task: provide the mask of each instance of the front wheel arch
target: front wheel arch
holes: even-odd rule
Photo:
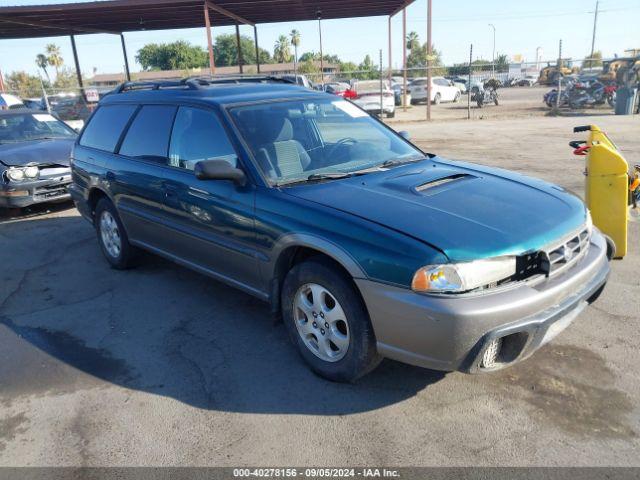
[[[343,263],[356,263],[350,258],[351,262],[342,262],[322,249],[307,245],[289,245],[280,252],[274,266],[271,278],[270,293],[270,299],[271,309],[274,314],[279,315],[281,311],[280,293],[286,276],[291,269],[298,264],[312,258],[317,259],[332,266],[349,278],[353,279],[355,276],[362,277],[364,276],[360,269],[354,271],[354,265],[347,266]],[[353,282],[355,289],[362,298],[362,296],[355,282]]]

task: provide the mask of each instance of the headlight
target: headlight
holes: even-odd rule
[[[412,290],[420,292],[463,292],[486,286],[513,276],[516,272],[516,256],[507,256],[454,264],[432,265],[421,268],[415,273],[412,283]]]
[[[24,170],[19,168],[11,168],[5,172],[9,180],[14,181],[21,181],[25,178]]]
[[[32,179],[37,177],[39,173],[39,168],[36,166],[28,166],[24,168],[24,173],[25,177],[30,178]]]

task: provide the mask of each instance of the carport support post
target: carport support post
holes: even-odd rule
[[[213,75],[215,74],[215,65],[213,48],[211,27],[207,2],[205,0],[204,7],[204,13],[205,23],[207,38],[207,42],[209,57],[209,64],[210,74]]]
[[[77,52],[74,34],[70,36],[75,66],[77,77],[78,84],[80,88],[82,95],[84,99],[84,89],[80,67]]]
[[[388,21],[388,64],[389,66],[388,79],[391,86],[392,74],[392,26],[391,22],[392,18],[393,17],[389,16]]]
[[[259,53],[258,38],[257,27],[258,26],[254,25],[254,37],[255,49],[256,61],[257,73],[260,73],[260,64]]]
[[[236,21],[235,25],[236,37],[238,54],[237,55],[237,59],[239,67],[239,73],[243,75],[243,60],[241,48],[241,41],[238,22]]]
[[[432,46],[432,0],[428,0],[427,11],[427,57],[426,61],[427,69],[427,120],[431,120],[431,94],[432,86],[431,88],[432,76],[431,66]]]
[[[129,66],[127,54],[125,41],[123,33],[120,33],[123,55],[124,59],[125,71],[126,79],[128,82],[131,81],[130,71]]]
[[[402,28],[403,36],[402,40],[403,62],[403,95],[402,99],[403,103],[403,111],[407,111],[407,67],[406,44],[406,8],[404,8],[402,12],[402,20],[403,30]]]

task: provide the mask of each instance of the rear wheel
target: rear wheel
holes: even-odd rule
[[[291,338],[303,358],[314,372],[328,380],[341,382],[351,382],[375,368],[381,359],[376,352],[375,336],[365,306],[351,279],[340,272],[331,262],[319,258],[308,260],[293,267],[286,276],[282,291],[282,305],[284,322]]]
[[[126,269],[132,267],[139,251],[130,244],[124,227],[114,206],[110,200],[103,198],[98,202],[95,212],[95,226],[97,233],[100,246],[104,256],[112,267],[116,269]]]
[[[459,93],[458,91],[455,95],[453,102],[455,103],[459,102],[461,95],[460,91]]]
[[[388,112],[386,115],[387,118],[394,118],[395,116],[395,110],[391,112]]]
[[[441,97],[440,93],[436,93],[435,98],[434,96],[433,104],[438,105],[441,103]]]

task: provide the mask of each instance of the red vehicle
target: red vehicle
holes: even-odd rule
[[[337,95],[349,100],[357,98],[357,93],[352,89],[349,84],[344,83],[340,82],[330,83],[324,85],[324,90],[325,92]]]

